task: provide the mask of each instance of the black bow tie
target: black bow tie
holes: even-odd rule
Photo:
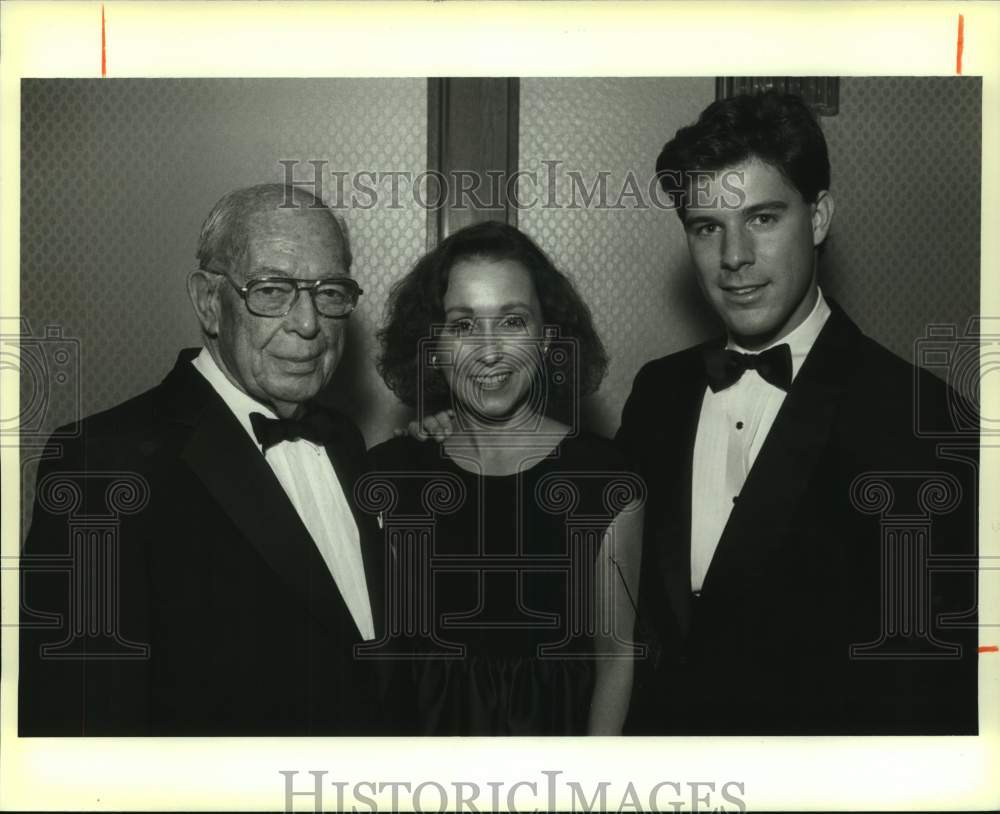
[[[333,421],[323,410],[309,410],[301,419],[273,419],[255,412],[249,416],[255,436],[265,452],[272,446],[286,440],[291,441],[304,439],[323,445],[333,436]]]
[[[710,348],[703,351],[709,385],[714,393],[734,385],[747,369],[755,369],[764,380],[786,391],[790,389],[792,378],[792,359],[789,344],[781,344],[759,354],[747,354],[720,348]]]

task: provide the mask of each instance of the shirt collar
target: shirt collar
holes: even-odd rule
[[[192,360],[192,364],[204,377],[220,396],[257,446],[260,447],[249,418],[251,412],[261,413],[269,418],[279,418],[272,409],[257,401],[234,385],[225,375],[206,347]]]
[[[817,299],[812,310],[805,320],[786,336],[773,342],[757,351],[750,351],[743,348],[730,337],[726,348],[743,353],[759,353],[781,344],[788,344],[792,355],[792,375],[794,379],[819,335],[831,313],[831,309],[825,299],[821,290],[817,288]]]

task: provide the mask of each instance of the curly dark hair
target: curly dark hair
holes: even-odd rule
[[[770,90],[762,93],[738,95],[715,101],[703,111],[696,122],[680,129],[664,147],[656,161],[656,171],[662,187],[672,201],[681,220],[686,217],[686,198],[689,192],[692,171],[721,170],[755,157],[777,168],[799,192],[806,203],[815,202],[820,191],[830,189],[830,166],[826,141],[815,115],[799,96]]]
[[[418,260],[410,272],[394,285],[385,308],[384,326],[378,333],[381,350],[377,363],[377,370],[389,388],[407,405],[415,407],[422,398],[425,409],[441,409],[449,403],[450,393],[447,383],[439,372],[424,377],[422,393],[418,391],[420,380],[418,373],[420,341],[432,336],[432,326],[445,322],[443,303],[451,269],[461,260],[480,258],[497,261],[511,260],[520,263],[530,274],[539,300],[545,325],[558,327],[560,339],[571,339],[576,352],[576,381],[569,376],[560,384],[550,383],[547,412],[561,413],[559,405],[574,397],[588,395],[597,390],[607,370],[608,357],[594,326],[590,310],[567,277],[558,270],[546,254],[526,235],[516,228],[500,222],[490,221],[474,224],[455,232]]]

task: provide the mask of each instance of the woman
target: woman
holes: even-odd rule
[[[372,449],[373,466],[394,488],[391,516],[383,516],[396,564],[421,551],[424,561],[408,588],[417,599],[407,643],[408,704],[417,710],[416,730],[425,734],[509,735],[619,734],[628,707],[633,669],[631,638],[637,587],[641,525],[640,487],[609,440],[575,429],[580,397],[597,390],[608,362],[587,308],[570,283],[531,240],[512,226],[491,222],[470,226],[448,237],[395,286],[387,307],[387,323],[380,333],[379,373],[402,401],[418,408],[418,416],[451,408],[454,430],[441,445],[398,437]]]

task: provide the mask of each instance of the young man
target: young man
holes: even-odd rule
[[[963,614],[976,607],[972,575],[929,577],[917,557],[928,540],[900,540],[883,533],[874,496],[895,489],[896,510],[926,521],[933,555],[975,553],[975,468],[938,459],[933,442],[917,438],[914,429],[915,403],[942,433],[950,431],[948,404],[958,398],[944,384],[896,357],[868,337],[819,289],[817,260],[834,216],[826,142],[813,114],[799,98],[771,93],[716,101],[665,146],[656,164],[661,183],[676,205],[702,292],[726,329],[721,339],[650,362],[637,374],[617,436],[649,490],[639,604],[640,633],[651,654],[638,668],[629,731],[648,734],[809,734],[974,733],[977,729],[975,628],[943,629],[941,613]],[[956,492],[954,504],[934,506],[926,492],[936,486]],[[901,614],[892,599],[910,589],[922,596]],[[892,545],[913,563],[909,572],[895,572]]]

